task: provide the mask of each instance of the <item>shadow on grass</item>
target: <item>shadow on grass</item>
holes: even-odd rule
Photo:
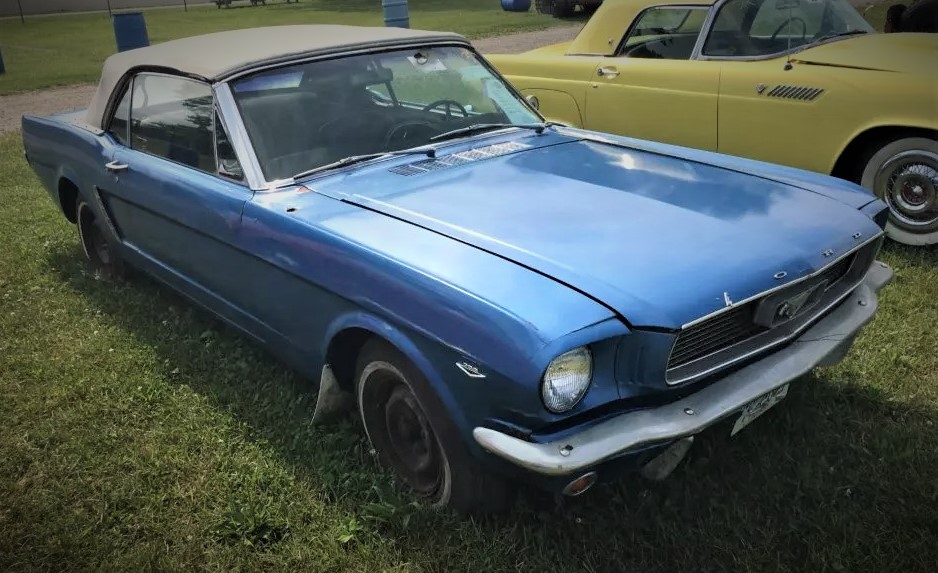
[[[444,570],[542,569],[577,570],[927,571],[938,559],[938,511],[938,411],[898,401],[876,388],[836,379],[838,369],[807,377],[794,384],[787,399],[731,441],[726,423],[700,436],[689,459],[664,483],[652,484],[633,477],[597,487],[587,495],[555,504],[552,498],[525,491],[513,513],[476,523],[431,511],[415,511],[404,520],[375,519],[373,528],[400,548],[403,561],[427,563]],[[334,427],[313,429],[309,439],[297,440],[297,428],[309,428],[313,402],[312,387],[253,345],[167,289],[139,275],[126,282],[103,285],[86,272],[77,247],[53,253],[48,263],[89,305],[103,312],[115,325],[165,359],[164,379],[187,385],[248,424],[258,437],[272,443],[301,479],[313,480],[328,493],[327,501],[357,515],[376,501],[375,486],[389,482],[368,459],[360,431],[352,421]],[[250,361],[250,377],[227,368],[231,362]],[[259,391],[260,379],[281,385],[281,393]],[[392,495],[380,498],[402,506],[406,501]]]

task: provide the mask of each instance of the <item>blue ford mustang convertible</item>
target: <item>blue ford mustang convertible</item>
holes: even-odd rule
[[[817,366],[838,362],[877,309],[877,291],[891,279],[892,271],[876,260],[887,215],[885,205],[859,186],[803,171],[546,123],[459,35],[335,26],[291,26],[235,31],[179,40],[114,55],[106,61],[97,93],[86,111],[22,119],[26,157],[67,219],[76,224],[84,252],[100,273],[116,275],[127,265],[143,270],[203,306],[321,384],[314,419],[323,420],[354,407],[379,458],[405,485],[434,504],[475,512],[505,507],[518,481],[575,496],[626,468],[661,480],[682,460],[696,434],[720,421],[733,434],[785,397],[789,383]]]

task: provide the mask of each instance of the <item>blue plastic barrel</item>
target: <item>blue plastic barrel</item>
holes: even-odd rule
[[[382,5],[384,13],[384,22],[386,27],[394,27],[409,28],[409,20],[407,0],[382,0]]]
[[[529,10],[531,5],[531,0],[501,0],[501,5],[504,11],[520,12],[525,12]]]
[[[149,46],[149,40],[144,15],[140,12],[129,12],[125,13],[117,13],[113,14],[113,24],[117,47],[118,52]]]

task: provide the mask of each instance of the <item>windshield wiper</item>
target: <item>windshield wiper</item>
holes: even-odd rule
[[[350,156],[338,160],[333,162],[304,171],[291,177],[295,181],[310,176],[317,173],[337,169],[355,164],[385,157],[404,155],[424,155],[428,157],[435,157],[436,150],[428,147],[422,147],[395,151],[381,152]]]
[[[445,132],[437,135],[430,138],[430,141],[443,141],[456,138],[499,129],[515,128],[528,129],[535,131],[538,134],[542,133],[546,128],[555,125],[549,122],[544,123],[526,124],[496,123],[485,123],[475,124]]]
[[[853,30],[842,32],[827,34],[816,39],[811,43],[817,43],[828,40],[836,38],[857,35],[862,35],[870,33],[865,30]]]

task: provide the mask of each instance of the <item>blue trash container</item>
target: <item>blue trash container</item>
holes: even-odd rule
[[[384,18],[385,26],[390,27],[394,27],[409,28],[409,20],[407,0],[382,0],[382,5],[384,13]]]
[[[504,11],[520,12],[525,12],[529,10],[531,5],[531,0],[501,0],[501,5]]]
[[[148,35],[144,15],[140,12],[130,12],[126,13],[117,13],[113,14],[113,24],[117,47],[118,52],[149,46]]]

